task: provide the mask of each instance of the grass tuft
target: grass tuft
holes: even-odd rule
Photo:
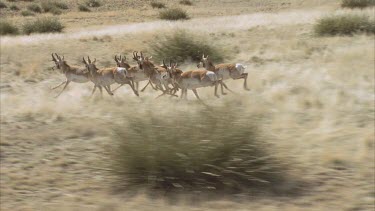
[[[342,0],[341,6],[343,7],[350,8],[363,8],[371,6],[375,6],[375,0]]]
[[[102,5],[100,1],[98,0],[87,0],[86,3],[87,6],[92,7],[100,7]]]
[[[186,5],[191,6],[194,4],[189,0],[180,0],[179,3],[183,5]]]
[[[375,22],[367,16],[361,15],[352,15],[345,14],[341,15],[330,16],[324,17],[319,20],[314,27],[315,34],[322,36],[327,35],[351,35],[357,33],[375,33]]]
[[[15,5],[11,5],[10,8],[10,10],[17,11],[21,10]]]
[[[38,33],[45,33],[56,32],[60,32],[63,30],[64,26],[55,18],[40,18],[36,20],[35,21],[26,23],[23,27],[23,31],[25,34]]]
[[[3,20],[1,21],[0,22],[0,35],[17,35],[19,32],[18,28],[9,22],[8,22],[4,20]]]
[[[65,10],[69,8],[65,3],[54,1],[45,1],[41,3],[44,12],[48,12],[53,14],[58,15],[62,13],[62,10]]]
[[[245,117],[237,110],[224,107],[214,107],[209,109],[205,108],[200,108],[193,112],[178,108],[167,108],[168,112],[155,112],[150,108],[145,116],[134,116],[126,118],[127,126],[115,131],[114,137],[117,141],[114,154],[112,167],[121,184],[125,185],[127,189],[133,187],[146,187],[151,189],[172,190],[183,190],[187,191],[198,190],[246,192],[251,188],[268,187],[272,188],[282,182],[280,163],[267,152],[265,144],[261,140],[260,133],[251,122],[249,117]]]
[[[31,4],[27,6],[27,9],[33,12],[37,13],[41,13],[42,12],[42,8],[37,4]]]
[[[78,7],[79,11],[86,12],[91,12],[91,11],[87,6],[83,5],[79,5]]]
[[[166,6],[164,3],[160,2],[158,2],[154,1],[150,3],[151,7],[154,8],[158,8],[159,9],[167,7]]]
[[[184,20],[189,19],[189,17],[186,11],[185,11],[180,8],[170,8],[172,9],[167,9],[162,11],[159,13],[159,17],[160,19],[169,20]]]
[[[7,8],[7,6],[4,2],[0,1],[0,8]]]
[[[227,57],[225,50],[218,46],[214,45],[205,38],[183,30],[179,30],[171,34],[161,38],[158,38],[159,42],[151,44],[152,55],[158,60],[167,59],[171,59],[178,62],[183,62],[187,60],[190,60],[195,62],[199,62],[201,57],[203,53],[210,56],[213,61],[218,62],[223,61],[224,58]]]

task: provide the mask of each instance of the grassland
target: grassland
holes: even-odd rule
[[[374,210],[374,112],[374,36],[363,34],[355,34],[351,36],[319,37],[314,34],[314,24],[319,18],[340,8],[339,1],[285,1],[283,5],[278,1],[194,1],[192,6],[184,6],[193,19],[173,24],[157,20],[158,10],[154,9],[145,1],[131,1],[120,7],[122,1],[115,1],[111,4],[103,0],[104,5],[95,9],[90,13],[80,13],[72,9],[58,16],[67,28],[64,34],[53,34],[9,37],[1,37],[1,82],[0,205],[2,210],[346,210]],[[149,111],[154,115],[176,107],[193,113],[204,108],[210,109],[223,106],[238,107],[251,122],[257,125],[264,136],[263,140],[272,154],[288,164],[288,178],[277,193],[256,190],[251,194],[223,194],[213,197],[200,193],[182,194],[172,198],[159,193],[142,190],[135,192],[116,192],[116,183],[110,171],[112,155],[116,142],[113,138],[113,131],[118,130],[128,131],[128,125],[133,117],[147,118]],[[168,97],[155,100],[157,93],[151,90],[142,93],[140,98],[135,97],[128,88],[119,89],[113,98],[106,96],[102,100],[97,96],[89,100],[92,84],[73,84],[57,99],[52,98],[56,93],[48,88],[62,81],[65,77],[52,68],[50,53],[56,52],[64,55],[69,64],[81,65],[81,56],[97,57],[99,67],[114,66],[113,55],[121,53],[130,55],[133,50],[151,51],[149,43],[154,42],[161,36],[173,31],[177,28],[181,28],[206,37],[224,46],[231,56],[225,62],[236,61],[247,65],[249,91],[242,90],[242,81],[228,81],[228,85],[236,92],[216,100],[210,88],[198,90],[206,105],[196,102],[191,92],[187,102]],[[16,23],[22,23],[31,17],[21,17],[8,10],[1,15]],[[196,63],[181,63],[181,70],[196,69]],[[359,11],[373,17],[373,7]],[[28,2],[17,2],[21,10]],[[351,14],[350,9],[338,12]],[[165,1],[167,5],[179,4]]]

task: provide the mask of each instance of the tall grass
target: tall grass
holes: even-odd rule
[[[210,56],[213,61],[218,62],[223,60],[227,55],[226,51],[222,47],[215,45],[204,37],[196,35],[183,30],[178,30],[168,35],[161,37],[157,38],[158,42],[156,42],[150,45],[152,51],[152,55],[158,60],[167,59],[171,59],[178,62],[182,62],[187,60],[191,60],[195,62],[198,62],[202,56],[203,53]]]
[[[189,19],[189,17],[186,11],[181,9],[182,8],[172,8],[164,10],[159,13],[159,17],[160,19],[169,20],[184,20]]]
[[[343,7],[352,8],[364,8],[370,6],[375,6],[375,0],[342,0],[341,6]]]
[[[63,30],[64,26],[60,23],[58,19],[54,18],[40,18],[36,20],[35,21],[26,23],[23,27],[23,31],[25,34],[38,33],[45,33],[56,32],[60,32]]]
[[[31,4],[27,6],[27,9],[33,12],[38,13],[42,13],[42,8],[37,4]]]
[[[340,15],[336,15],[332,16],[324,17],[319,20],[314,27],[315,34],[323,36],[326,35],[351,35],[357,33],[370,33],[375,34],[375,24],[374,20],[370,20],[368,16],[363,15],[349,14],[342,14]]]
[[[180,0],[179,3],[183,5],[186,5],[191,6],[194,4],[189,0]]]
[[[255,117],[251,118],[243,116],[240,110],[230,109],[234,105],[211,108],[200,108],[195,111],[190,108],[166,108],[157,112],[153,111],[151,107],[145,111],[144,115],[129,115],[125,118],[126,124],[115,129],[114,138],[117,140],[113,158],[113,171],[117,177],[118,186],[124,185],[128,188],[145,187],[152,189],[159,189],[166,190],[177,189],[189,191],[194,190],[240,191],[262,187],[274,187],[283,182],[280,165],[267,149],[255,125]]]
[[[15,35],[19,33],[19,32],[18,28],[9,22],[5,21],[6,20],[1,20],[0,23],[0,35]]]
[[[166,7],[164,3],[155,1],[152,1],[150,4],[152,8],[159,8],[157,9],[165,8]]]

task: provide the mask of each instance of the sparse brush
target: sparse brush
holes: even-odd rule
[[[190,6],[194,4],[189,0],[182,0],[178,2],[183,5],[187,5]]]
[[[68,9],[68,6],[65,4],[60,2],[52,1],[46,1],[42,2],[42,7],[44,12],[48,12],[53,14],[58,15],[62,13],[61,9]]]
[[[370,6],[375,6],[375,0],[342,0],[341,6],[343,7],[352,8],[364,8]]]
[[[83,5],[79,5],[78,7],[79,11],[86,12],[91,12],[91,11],[87,6]]]
[[[25,10],[21,12],[21,15],[24,16],[33,16],[36,14],[32,12],[27,10]]]
[[[7,6],[4,2],[0,1],[0,8],[7,8]]]
[[[375,33],[375,22],[367,16],[363,15],[357,15],[343,14],[339,15],[324,17],[319,20],[314,27],[315,33],[322,36],[325,35],[351,35],[355,33]]]
[[[158,42],[154,42],[151,46],[152,54],[155,58],[159,60],[166,59],[171,59],[178,62],[182,62],[187,60],[191,60],[195,62],[200,61],[203,53],[210,56],[213,61],[218,62],[222,61],[227,56],[225,50],[219,46],[213,44],[204,37],[195,35],[186,31],[182,30],[178,30],[171,34],[164,37],[158,38]]]
[[[154,2],[152,2],[149,4],[153,7],[151,8],[159,8],[157,9],[165,8],[166,7],[164,3],[160,2],[152,1]]]
[[[86,3],[87,6],[92,7],[99,7],[103,4],[98,0],[87,0]]]
[[[167,112],[156,112],[149,108],[144,116],[135,115],[124,118],[127,122],[126,126],[122,125],[120,130],[116,128],[114,138],[118,141],[114,153],[113,171],[118,177],[119,184],[124,185],[128,188],[141,186],[153,189],[171,190],[176,189],[187,191],[197,190],[234,191],[245,191],[262,187],[267,187],[271,188],[278,185],[283,180],[281,175],[280,164],[273,158],[265,145],[261,140],[259,132],[249,118],[242,115],[238,109],[228,109],[229,107],[200,108],[195,111],[187,110],[176,107],[166,107]]]
[[[11,5],[10,8],[11,10],[16,11],[21,10],[15,5]]]
[[[189,17],[186,11],[185,11],[180,8],[172,8],[164,10],[159,13],[159,17],[160,19],[169,20],[184,20],[189,19]]]
[[[60,32],[63,30],[64,26],[55,18],[40,18],[36,20],[35,21],[26,23],[23,27],[23,31],[25,34],[38,33]]]
[[[15,35],[19,33],[17,32],[19,32],[17,27],[12,24],[11,23],[4,20],[3,20],[1,21],[0,22],[0,35]]]
[[[42,12],[42,8],[37,4],[31,4],[27,6],[27,9],[33,12],[37,13],[41,13]]]

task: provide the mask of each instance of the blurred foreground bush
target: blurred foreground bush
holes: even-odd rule
[[[370,6],[375,6],[375,0],[342,0],[341,6],[343,7],[352,8],[364,8]]]
[[[156,112],[151,109],[146,110],[144,114],[126,118],[127,126],[123,125],[114,131],[116,142],[112,167],[118,179],[116,185],[128,188],[137,187],[166,190],[180,190],[189,191],[193,190],[232,191],[236,192],[252,190],[261,187],[276,187],[283,181],[280,164],[267,150],[265,143],[261,141],[261,135],[250,119],[246,117],[240,112],[223,106],[219,108],[205,108],[194,111],[177,108],[170,108],[165,112],[161,111]]]

